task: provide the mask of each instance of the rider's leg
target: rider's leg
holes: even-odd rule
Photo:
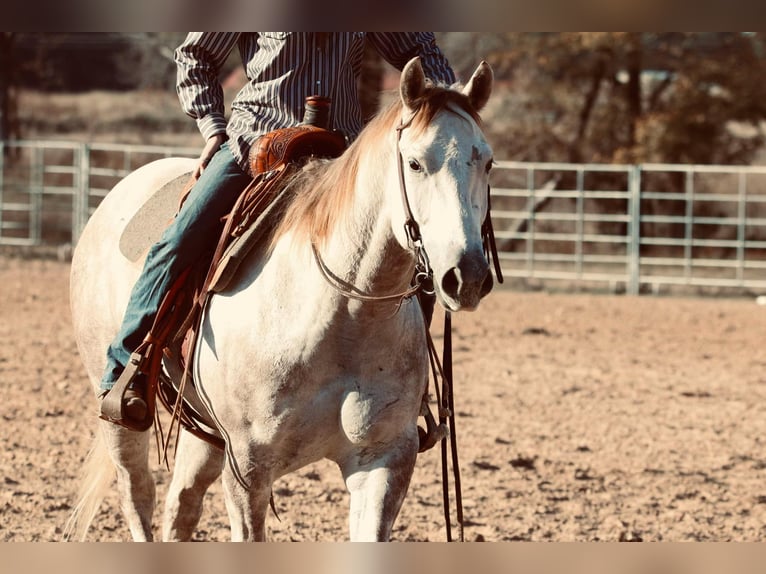
[[[189,267],[209,264],[217,239],[223,228],[222,218],[230,211],[238,196],[251,179],[238,165],[229,150],[228,145],[224,144],[208,165],[194,186],[179,212],[158,241],[150,250],[146,258],[143,270],[133,288],[120,329],[107,350],[107,366],[101,382],[102,391],[112,387],[124,368],[131,354],[140,344],[151,327],[163,296],[182,271]]]

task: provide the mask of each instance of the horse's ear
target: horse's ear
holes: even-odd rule
[[[493,82],[493,73],[491,67],[483,60],[474,72],[472,76],[462,91],[468,98],[474,109],[478,112],[485,106],[491,94]]]
[[[414,110],[416,101],[422,96],[426,88],[426,79],[419,56],[410,60],[405,66],[402,71],[400,83],[400,96],[405,107],[409,110]]]

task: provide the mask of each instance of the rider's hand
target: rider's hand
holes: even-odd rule
[[[198,165],[193,174],[194,179],[199,177],[203,172],[211,158],[212,158],[226,139],[226,134],[217,134],[208,139],[199,157]]]

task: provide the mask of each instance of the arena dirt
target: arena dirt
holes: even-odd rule
[[[467,541],[761,541],[766,535],[766,309],[747,299],[698,299],[531,293],[503,290],[493,293],[476,313],[455,316],[455,391]],[[58,541],[72,504],[81,463],[88,450],[95,422],[95,403],[72,340],[68,300],[68,264],[61,261],[0,256],[0,425],[0,484],[0,541]],[[274,491],[279,520],[269,515],[268,526],[271,540],[346,540],[347,495],[336,468],[322,461],[276,482]],[[420,456],[412,484],[392,537],[400,541],[444,540],[439,454],[437,448]],[[228,524],[219,483],[209,492],[196,540],[227,540]],[[129,536],[113,492],[105,501],[90,533],[93,541],[126,540]],[[153,467],[159,493],[155,524],[161,520],[162,497],[171,475],[157,463]]]

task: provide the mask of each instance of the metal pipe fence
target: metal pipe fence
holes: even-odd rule
[[[194,148],[46,141],[0,141],[0,245],[38,246],[42,245],[75,244],[86,222],[100,202],[118,181],[140,166],[156,159],[173,156],[196,157],[200,151]]]
[[[513,162],[499,161],[493,177],[493,217],[500,245],[502,265],[505,275],[525,281],[549,282],[562,281],[580,286],[600,285],[632,294],[682,287],[744,293],[766,292],[766,166],[679,165],[667,164],[615,165]]]
[[[731,293],[766,293],[766,167],[651,164],[629,165],[547,163],[498,161],[492,176],[493,217],[504,276],[530,286],[559,286],[582,289],[604,289],[632,294],[689,289]],[[74,245],[89,217],[109,191],[122,177],[151,160],[172,156],[197,157],[197,148],[39,141],[0,142],[0,245]]]

